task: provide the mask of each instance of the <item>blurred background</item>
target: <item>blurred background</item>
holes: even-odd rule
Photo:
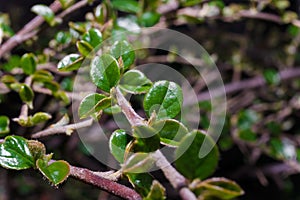
[[[256,199],[293,200],[300,199],[300,191],[298,187],[300,183],[300,57],[299,49],[300,41],[300,0],[254,0],[250,1],[242,0],[225,0],[199,1],[195,0],[187,6],[183,3],[177,10],[165,13],[160,19],[166,26],[192,37],[204,47],[215,61],[222,76],[227,92],[227,119],[221,137],[218,142],[221,153],[219,167],[215,175],[229,178],[238,182],[245,191],[245,195],[238,199],[252,200]],[[11,199],[15,200],[54,199],[118,199],[74,179],[69,179],[57,188],[51,187],[47,180],[43,180],[41,175],[32,170],[14,171],[0,169],[0,200]],[[75,133],[71,137],[65,136],[59,136],[43,138],[49,152],[53,152],[57,158],[62,158],[75,165],[86,167],[93,170],[101,170],[106,168],[88,153]],[[21,56],[31,49],[42,49],[47,47],[58,31],[68,30],[68,21],[85,21],[86,12],[91,12],[101,1],[96,2],[67,16],[63,24],[56,27],[43,26],[39,37],[20,45],[13,50],[13,54]],[[29,0],[25,1],[15,0],[0,0],[0,12],[9,14],[11,31],[15,33],[36,15],[29,10],[35,4],[50,4],[52,0]],[[21,103],[16,93],[10,93],[5,96],[1,95],[0,113],[12,117],[18,116]],[[206,92],[202,81],[193,76],[193,72],[186,69],[185,64],[175,60],[174,62],[184,74],[188,76],[199,96]],[[199,129],[208,129],[211,106],[209,101],[200,99],[199,104],[202,114]],[[67,112],[47,99],[44,94],[37,97],[39,104],[39,108],[44,108],[56,113]],[[22,128],[12,122],[11,132],[17,132],[25,135],[35,130]],[[66,89],[71,90],[72,79],[64,77],[60,80]],[[159,172],[155,172],[167,189],[171,187]],[[0,64],[2,68],[8,67],[7,60],[3,59]],[[168,194],[168,199],[177,199],[176,194]],[[11,100],[19,103],[11,106]],[[110,118],[104,118],[102,122],[107,122]],[[129,14],[120,12],[121,17]],[[193,14],[196,9],[196,15]]]

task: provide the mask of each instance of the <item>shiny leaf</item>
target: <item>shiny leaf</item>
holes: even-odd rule
[[[54,25],[55,21],[55,17],[54,13],[48,6],[39,4],[40,5],[36,5],[31,8],[31,11],[38,15],[43,17],[47,23],[51,24],[49,25]]]
[[[58,67],[57,65],[59,71],[71,71],[79,69],[83,61],[83,57],[77,54],[71,54],[66,56],[58,63]]]
[[[125,40],[120,40],[122,41],[117,41],[112,45],[111,50],[111,54],[117,59],[122,58],[123,66],[125,70],[129,68],[134,62],[135,58],[135,53],[131,45]]]
[[[132,137],[129,135],[123,130],[121,129],[117,129],[119,130],[114,131],[111,136],[109,141],[109,145],[110,151],[114,157],[119,163],[123,163],[124,162],[124,158],[125,150],[127,145],[130,141]]]
[[[156,121],[152,126],[159,135],[160,139],[160,141],[164,144],[174,146],[178,146],[181,139],[188,133],[188,129],[181,123],[173,119],[166,119],[168,120],[164,120]]]
[[[113,7],[114,8],[121,11],[125,12],[134,13],[138,13],[140,9],[138,2],[134,0],[129,0],[123,1],[125,0],[112,0],[111,3]]]
[[[22,137],[18,136],[7,136],[2,144],[0,144],[0,165],[5,168],[18,170],[30,168],[35,166],[34,159],[29,149],[26,141],[27,140]]]
[[[135,94],[139,94],[148,92],[148,91],[152,85],[152,83],[141,71],[137,70],[128,70],[123,76],[120,81],[120,85],[119,87],[124,91],[128,93]]]
[[[83,35],[83,40],[89,43],[92,47],[96,48],[97,46],[101,44],[102,40],[102,34],[98,29],[92,28],[90,30]]]
[[[61,183],[65,180],[66,180],[69,175],[70,171],[70,167],[68,163],[65,161],[61,160],[53,162],[49,165],[48,166],[48,162],[42,159],[38,159],[36,162],[36,164],[41,173],[53,184],[56,186],[57,185]]]
[[[83,40],[79,40],[81,41],[77,41],[76,45],[78,50],[79,51],[81,55],[86,57],[92,52],[93,48],[89,43]]]
[[[111,98],[109,97],[104,96],[106,95],[96,93],[92,93],[85,97],[81,102],[79,106],[78,112],[81,119],[100,112],[102,110],[109,107],[111,104]]]
[[[29,107],[32,108],[32,103],[34,96],[34,94],[32,90],[28,85],[24,84],[22,84],[19,92],[19,97],[20,95],[21,100],[27,104],[28,104]]]
[[[155,161],[153,159],[150,155],[149,153],[135,153],[129,157],[124,163],[122,167],[123,174],[124,173],[142,173],[146,172],[152,168],[154,164]]]
[[[120,77],[120,70],[117,62],[111,55],[107,54],[104,54],[100,57],[96,57],[92,60],[90,74],[91,77],[93,82],[96,86],[104,91],[109,92],[112,87],[116,86],[119,81]]]
[[[134,187],[135,190],[144,197],[146,197],[149,193],[150,192],[153,180],[153,177],[148,173],[127,173],[126,175],[128,178],[130,182]]]
[[[199,131],[195,130],[187,134],[180,142],[179,146],[175,152],[176,160],[175,162],[177,170],[183,174],[183,175],[189,179],[193,179],[197,178],[204,179],[212,174],[215,170],[217,166],[219,154],[218,149],[216,145],[210,136]]]
[[[175,83],[174,82],[164,81],[159,81],[155,83],[154,83],[147,94],[145,95],[144,102],[144,108],[146,113],[148,117],[155,111],[158,119],[171,118],[175,117],[176,116],[180,113],[182,104],[183,102],[183,96],[181,88]]]

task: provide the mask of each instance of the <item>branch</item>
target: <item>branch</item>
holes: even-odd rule
[[[103,177],[98,175],[97,172],[90,171],[90,170],[73,166],[70,165],[70,176],[87,183],[97,187],[110,193],[125,199],[130,200],[142,200],[141,196],[135,191],[132,189],[125,186]]]
[[[2,45],[0,47],[0,58],[3,57],[4,54],[10,51],[19,44],[28,39],[34,36],[37,32],[38,31],[33,31],[40,26],[41,26],[44,21],[43,17],[39,16],[37,16],[28,23],[19,31],[18,31],[16,35],[15,35],[9,39]],[[55,1],[48,7],[55,13],[61,9],[61,4],[58,2],[60,1]]]
[[[263,76],[257,76],[257,77],[247,80],[245,80],[237,82],[230,83],[225,85],[225,90],[226,94],[230,94],[238,91],[243,90],[251,89],[263,86],[267,84]],[[283,81],[295,78],[300,77],[300,68],[298,67],[299,68],[294,68],[283,70],[279,72],[280,80]],[[223,92],[222,88],[218,88],[214,90],[201,93],[197,96],[198,101],[202,101],[209,100],[211,97],[210,93],[212,93],[219,94],[222,90]]]
[[[70,124],[65,126],[61,126],[49,128],[45,130],[35,133],[30,137],[34,138],[38,138],[47,136],[51,135],[58,134],[66,133],[67,135],[73,132],[73,130],[74,130],[91,126],[93,122],[93,119],[89,119],[78,123]]]
[[[178,190],[180,195],[183,200],[196,200],[196,198],[194,194],[188,189],[186,184],[186,180],[168,161],[162,153],[158,150],[156,152],[152,154],[157,166],[162,170],[165,176],[170,182],[175,189]],[[147,125],[143,118],[140,117],[133,109],[130,105],[130,104],[125,98],[118,87],[115,90],[115,92],[118,104],[120,106],[123,113],[126,117],[132,126]]]
[[[80,1],[76,3],[62,12],[58,15],[57,16],[58,18],[62,18],[71,13],[81,8],[82,7],[83,7],[89,3],[89,1],[87,0],[83,0],[81,1]]]

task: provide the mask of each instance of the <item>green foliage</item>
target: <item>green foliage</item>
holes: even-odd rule
[[[154,111],[156,114],[158,119],[171,118],[173,118],[179,114],[181,110],[181,107],[183,100],[182,90],[181,89],[176,83],[167,81],[157,81],[159,82],[155,82],[146,95],[144,99],[144,108],[147,115],[148,116],[150,116]]]
[[[140,71],[136,70],[129,70],[121,77],[119,88],[128,93],[135,94],[140,94],[148,92],[151,86],[152,86],[152,82]]]
[[[52,26],[56,25],[55,16],[53,12],[49,7],[45,5],[39,4],[40,5],[36,5],[31,8],[31,11],[38,15],[42,16],[45,20],[48,23]]]
[[[24,54],[21,59],[20,63],[23,70],[25,74],[29,75],[34,73],[36,69],[37,64],[35,58],[34,54],[30,53],[26,53],[28,54]]]
[[[63,71],[71,71],[79,69],[82,63],[83,59],[84,58],[77,54],[72,54],[65,56],[58,64],[57,66],[58,70]]]
[[[22,101],[26,103],[31,108],[33,108],[32,102],[34,97],[34,94],[32,90],[29,86],[25,84],[21,84],[20,86],[19,95]]]
[[[217,166],[218,162],[219,154],[218,149],[214,142],[210,137],[210,136],[199,131],[192,131],[183,138],[180,142],[179,146],[176,150],[176,159],[175,163],[178,170],[185,176],[189,179],[194,179],[199,178],[202,180],[206,178],[212,174],[215,170]],[[204,152],[204,156],[202,155]]]
[[[8,117],[6,116],[0,116],[0,135],[4,135],[8,133],[9,133],[10,130],[9,125],[10,122]]]
[[[18,170],[27,169],[35,166],[34,159],[34,158],[31,153],[27,144],[26,139],[23,138],[19,136],[7,136],[4,141],[4,142],[0,144],[0,165],[5,168]]]
[[[56,186],[57,185],[61,183],[65,180],[66,180],[70,172],[70,168],[69,164],[65,161],[61,160],[53,162],[50,164],[48,164],[48,160],[38,159],[36,162],[37,167],[42,174],[53,184]]]
[[[126,41],[124,40],[120,40],[122,41],[116,41],[112,46],[110,50],[111,50],[111,54],[117,59],[123,58],[122,59],[122,61],[123,65],[119,67],[121,67],[125,69],[125,70],[129,68],[134,62],[135,58],[135,53],[131,45]]]
[[[125,173],[142,173],[146,171],[149,171],[154,165],[154,159],[147,153],[134,153],[125,161],[122,167],[122,172]]]
[[[131,138],[124,130],[120,129],[119,129],[115,131],[111,135],[109,143],[110,151],[114,157],[119,163],[123,163],[124,161],[124,156],[126,148],[131,139]]]
[[[111,2],[113,7],[116,9],[117,9],[124,12],[137,13],[140,11],[139,3],[137,1],[133,0],[129,0],[125,1],[121,0],[112,0]]]
[[[98,56],[94,58],[91,64],[91,68],[90,75],[94,84],[99,88],[106,92],[110,92],[110,89],[115,86],[116,86],[119,81],[120,77],[120,70],[117,62],[111,55],[107,54],[103,54],[102,56],[98,57]]]

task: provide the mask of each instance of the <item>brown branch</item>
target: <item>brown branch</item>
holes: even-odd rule
[[[196,200],[196,198],[194,194],[188,189],[186,184],[186,180],[168,161],[162,153],[158,150],[150,155],[155,159],[155,161],[157,166],[161,169],[165,176],[170,182],[175,189],[178,190],[180,195],[183,200]],[[133,109],[130,105],[130,104],[125,98],[118,87],[115,89],[115,93],[117,100],[119,106],[120,106],[123,113],[126,117],[132,126],[147,125],[143,118],[140,117]]]
[[[70,131],[70,133],[74,130],[91,126],[93,122],[93,119],[89,119],[78,123],[70,124],[68,125],[55,127],[49,128],[45,130],[35,133],[30,137],[34,138],[38,138],[47,136],[57,134],[67,133],[67,135]]]
[[[130,200],[142,200],[141,196],[135,191],[132,189],[125,186],[103,177],[98,175],[97,172],[90,171],[90,170],[73,166],[70,165],[70,176],[87,183],[97,187],[110,193],[125,199]]]
[[[2,45],[0,47],[0,58],[2,58],[4,54],[10,51],[19,44],[28,39],[34,36],[37,32],[35,31],[34,30],[43,24],[44,20],[43,17],[39,16],[37,16],[28,23],[19,31],[18,31],[16,35],[15,35],[9,39]],[[61,4],[58,2],[60,1],[55,1],[48,7],[55,13],[61,9]]]
[[[225,85],[225,90],[226,94],[229,94],[243,90],[251,89],[263,86],[267,84],[263,76],[257,76],[259,77],[252,78],[248,80],[245,80],[237,82],[230,83]],[[283,81],[295,78],[300,77],[300,68],[290,68],[292,69],[287,69],[279,72],[280,80]],[[207,92],[200,93],[197,97],[198,101],[203,101],[211,99],[211,93],[218,94],[222,92],[224,88],[217,88],[217,89]]]
[[[83,7],[89,3],[89,1],[87,0],[83,0],[81,1],[80,1],[71,6],[62,12],[58,15],[56,16],[59,18],[63,18],[67,15]]]

